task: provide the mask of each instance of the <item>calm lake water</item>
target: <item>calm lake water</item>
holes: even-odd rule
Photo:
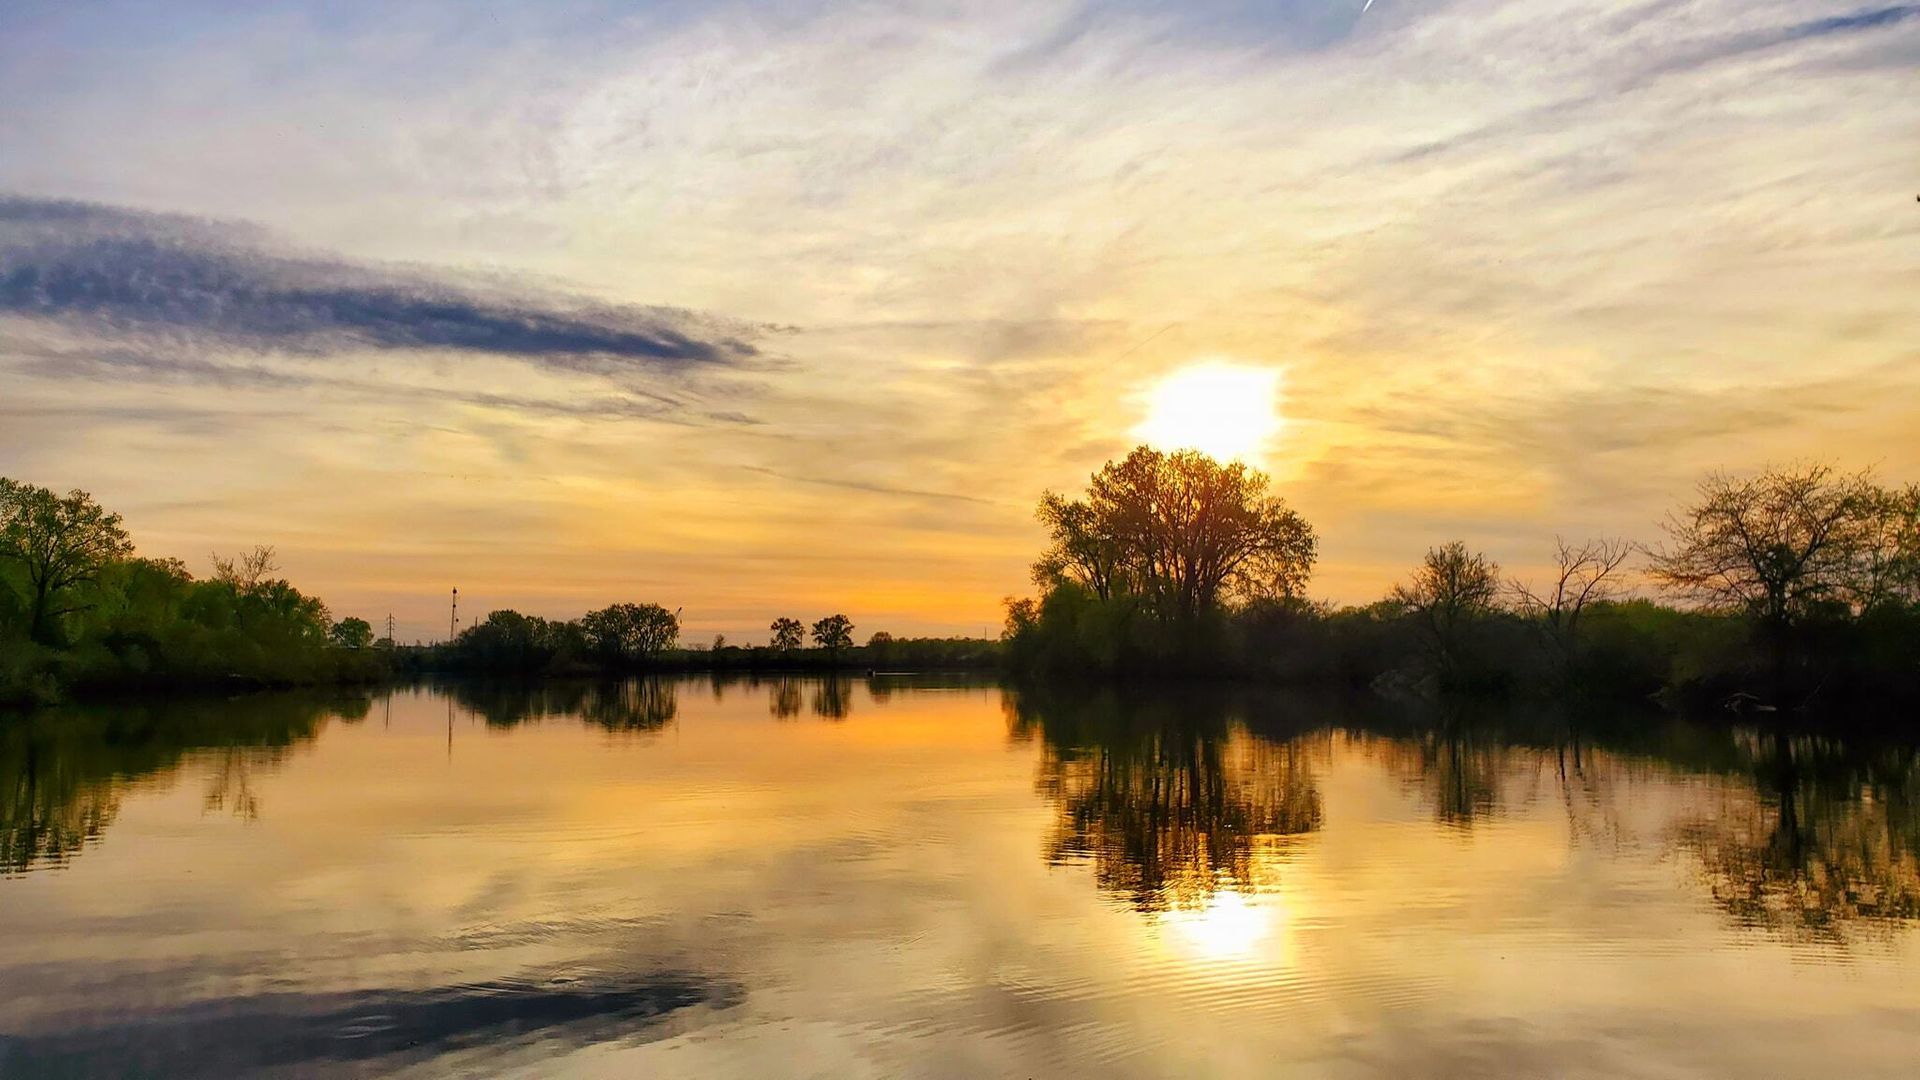
[[[884,677],[855,680],[679,681],[528,688],[458,686],[363,697],[267,697],[47,714],[0,723],[0,1075],[1021,1076],[1903,1076],[1920,1070],[1920,756],[1912,746],[1864,746],[1640,717],[1574,720],[1550,711],[1449,714],[1236,693],[1015,692],[994,686]]]

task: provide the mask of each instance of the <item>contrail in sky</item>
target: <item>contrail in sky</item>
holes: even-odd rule
[[[1366,11],[1370,9],[1373,0],[1367,0],[1363,6],[1362,13],[1366,13]]]

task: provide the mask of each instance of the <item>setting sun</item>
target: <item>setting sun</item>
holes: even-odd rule
[[[1210,361],[1183,367],[1162,378],[1147,394],[1148,415],[1134,431],[1138,437],[1161,449],[1195,449],[1221,460],[1256,457],[1283,424],[1277,410],[1280,376],[1279,369],[1220,361]]]

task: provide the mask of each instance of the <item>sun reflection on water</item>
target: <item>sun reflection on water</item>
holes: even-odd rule
[[[1164,911],[1159,916],[1160,924],[1171,932],[1169,936],[1203,959],[1220,961],[1248,959],[1258,954],[1274,932],[1276,923],[1282,916],[1281,908],[1253,903],[1239,893],[1230,890],[1217,893],[1202,908]]]

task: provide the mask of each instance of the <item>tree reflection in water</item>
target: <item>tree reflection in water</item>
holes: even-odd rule
[[[794,719],[800,715],[804,696],[810,714],[821,719],[844,720],[852,713],[854,683],[850,677],[843,675],[805,677],[781,674],[769,680],[769,715],[780,720]],[[877,703],[884,699],[876,698]]]
[[[777,719],[790,719],[799,715],[801,709],[802,697],[799,678],[789,676],[782,676],[773,680],[770,685],[769,710],[770,715]]]
[[[1920,918],[1920,811],[1914,796],[1920,789],[1920,762],[1912,746],[1867,749],[1828,739],[1747,732],[1734,736],[1753,781],[1718,786],[1713,798],[1673,830],[1675,844],[1693,856],[1712,897],[1737,923],[1794,938],[1843,944],[1862,933],[1885,933],[1900,923]]]
[[[1739,925],[1789,937],[1842,944],[1862,934],[1885,933],[1920,918],[1920,755],[1912,744],[1773,734],[1653,715],[1578,718],[1561,708],[1370,707],[1358,714],[1322,712],[1309,730],[1294,718],[1316,713],[1278,696],[1024,691],[1008,695],[1012,733],[1041,742],[1037,787],[1058,812],[1044,855],[1050,863],[1089,861],[1100,887],[1143,911],[1192,910],[1223,889],[1243,896],[1273,885],[1289,844],[1322,827],[1323,809],[1314,769],[1338,752],[1358,754],[1401,779],[1448,829],[1557,805],[1573,845],[1648,846],[1693,868],[1704,897]],[[1633,826],[1650,800],[1666,809],[1652,826]]]
[[[1288,840],[1320,827],[1322,810],[1305,742],[1275,742],[1249,735],[1229,700],[1211,695],[1129,698],[1110,691],[1077,697],[1023,693],[1011,696],[1015,734],[1041,739],[1038,789],[1059,809],[1059,820],[1047,844],[1046,858],[1053,864],[1090,860],[1100,888],[1121,896],[1142,911],[1197,909],[1223,887],[1246,895],[1267,886],[1273,855]]]
[[[1351,702],[1308,706],[1271,694],[1186,690],[1178,695],[1056,689],[1007,692],[1012,733],[1039,743],[1036,786],[1057,812],[1043,855],[1050,863],[1090,863],[1100,887],[1142,911],[1201,909],[1222,889],[1244,896],[1272,887],[1300,839],[1322,828],[1326,813],[1316,771],[1332,760],[1357,757],[1398,778],[1448,829],[1549,808],[1565,817],[1569,844],[1654,849],[1696,873],[1702,895],[1737,925],[1797,939],[1841,944],[1920,920],[1920,752],[1911,742],[1793,735],[1651,716],[1576,717],[1552,708],[1390,710]],[[252,779],[336,718],[356,723],[367,715],[371,699],[288,694],[50,710],[0,723],[0,873],[62,865],[112,826],[126,791],[147,776],[173,771],[190,754],[211,764],[205,807],[251,817],[263,812]],[[656,732],[676,721],[676,682],[644,679],[623,682],[457,683],[441,688],[457,706],[499,728],[556,718],[616,732]],[[770,713],[845,717],[854,692],[851,679],[770,679]]]
[[[811,700],[811,710],[815,716],[825,719],[840,720],[847,718],[851,712],[853,692],[853,681],[845,676],[834,675],[815,679]]]
[[[371,701],[363,696],[272,694],[229,700],[201,700],[50,709],[0,722],[0,873],[19,873],[42,866],[60,866],[98,838],[116,817],[124,792],[143,777],[175,769],[188,754],[211,750],[221,755],[204,802],[209,809],[229,808],[249,818],[259,811],[250,780],[253,769],[278,764],[292,746],[311,741],[329,718],[365,718]]]
[[[655,732],[674,722],[678,713],[678,684],[671,679],[644,678],[614,681],[493,682],[489,681],[453,682],[442,688],[458,706],[481,717],[489,727],[506,728],[553,719],[583,722],[613,732]]]

